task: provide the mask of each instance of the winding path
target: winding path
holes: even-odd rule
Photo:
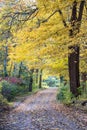
[[[80,115],[78,111],[75,112],[75,111],[71,109],[64,106],[56,101],[57,88],[48,88],[50,89],[43,90],[31,96],[29,96],[23,101],[25,102],[20,103],[16,108],[9,112],[6,117],[5,123],[0,122],[0,130],[87,130],[87,122],[83,121],[87,119],[85,115],[86,114]],[[83,116],[84,118],[84,119],[82,118]]]

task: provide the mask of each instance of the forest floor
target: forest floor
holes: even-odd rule
[[[25,100],[22,102],[18,102],[14,103],[15,108],[11,110],[3,115],[3,113],[0,114],[0,130],[87,130],[87,113],[85,113],[81,111],[77,110],[74,108],[68,107],[60,103],[56,100],[57,88],[47,88],[49,89],[42,90],[38,92],[37,93],[30,96],[27,96]]]

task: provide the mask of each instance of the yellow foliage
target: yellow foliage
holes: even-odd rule
[[[66,57],[68,56],[68,46],[71,45],[83,42],[84,38],[83,37],[84,31],[85,33],[85,38],[87,33],[85,29],[86,27],[87,29],[87,24],[85,19],[86,17],[87,16],[83,15],[83,17],[81,29],[79,34],[73,38],[69,38],[69,31],[71,27],[69,20],[67,20],[71,18],[72,9],[71,11],[72,5],[74,0],[37,0],[36,3],[38,10],[36,17],[30,20],[28,20],[22,28],[16,32],[14,30],[15,26],[13,26],[12,31],[12,35],[13,33],[15,43],[17,44],[16,47],[14,47],[10,46],[9,57],[11,61],[19,62],[23,61],[27,63],[27,65],[31,68],[49,68],[53,69],[57,73],[63,70],[65,71],[66,70],[67,71],[68,62]],[[87,51],[86,49],[85,54],[82,50],[82,45],[81,48],[81,56],[84,57],[87,55]],[[63,22],[63,20],[65,20],[67,25],[69,26],[65,27],[64,28]],[[81,68],[86,64],[84,61],[82,61]],[[82,0],[77,0],[78,4],[78,8],[79,6],[79,2]],[[26,9],[26,3],[23,7],[23,9]],[[62,12],[62,16],[59,12],[60,9]],[[4,21],[2,25],[4,28],[5,23]],[[16,6],[18,12],[19,9],[17,5],[17,7]],[[5,26],[6,30],[8,27],[9,26]],[[84,10],[84,14],[86,11],[84,8]],[[13,9],[13,13],[15,10],[16,9]],[[6,7],[5,9],[2,10],[6,10]],[[58,10],[57,11],[57,12],[54,11]],[[0,27],[1,29],[1,24]]]

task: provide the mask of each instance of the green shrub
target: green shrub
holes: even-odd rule
[[[8,101],[11,101],[15,96],[17,92],[17,91],[16,87],[17,89],[16,85],[14,85],[4,80],[2,81],[0,86],[2,86],[1,93]]]
[[[72,93],[70,92],[69,85],[67,85],[63,86],[65,85],[61,86],[57,95],[57,99],[61,101],[62,102],[63,102],[67,104],[71,102],[71,100],[73,97]]]
[[[7,105],[8,104],[7,100],[3,97],[4,96],[0,94],[0,106]]]
[[[9,81],[4,80],[0,82],[0,91],[3,96],[9,101],[13,100],[17,95],[21,95],[27,92],[28,92],[28,87],[26,86],[21,86],[14,84],[7,82]]]

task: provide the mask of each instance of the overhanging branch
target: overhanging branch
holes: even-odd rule
[[[64,27],[68,27],[68,26],[63,16],[63,14],[61,10],[59,9],[56,10],[50,15],[45,19],[43,20],[38,19],[37,25],[39,26],[37,26],[38,28],[41,24],[42,23],[48,22],[50,18],[56,14],[57,13],[59,13],[62,19],[62,20]]]

